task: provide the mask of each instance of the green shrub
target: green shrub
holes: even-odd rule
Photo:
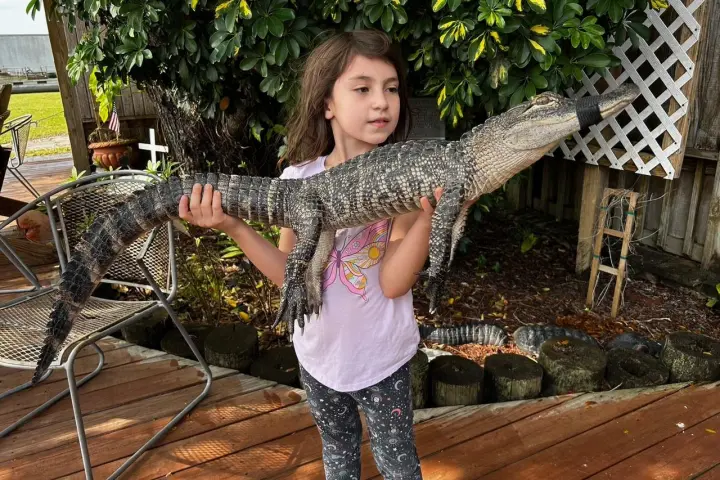
[[[640,37],[648,39],[649,31],[643,24],[646,8],[667,8],[663,0],[627,0],[438,0],[409,2],[405,0],[230,0],[224,1],[202,0],[54,0],[55,9],[74,25],[76,18],[90,28],[69,59],[68,70],[73,81],[96,68],[98,84],[131,78],[140,84],[159,85],[207,119],[217,119],[241,106],[247,112],[247,137],[262,142],[284,134],[285,111],[281,107],[294,99],[298,63],[313,46],[333,30],[345,30],[368,27],[382,29],[400,43],[411,70],[411,86],[415,95],[435,95],[440,116],[460,131],[477,117],[495,114],[544,90],[562,91],[576,83],[584,70],[589,75],[620,63],[611,53],[612,46],[629,38],[636,46]],[[33,14],[40,8],[40,0],[31,0],[27,10]]]

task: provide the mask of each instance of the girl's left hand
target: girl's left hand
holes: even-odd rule
[[[422,197],[420,201],[422,207],[422,211],[419,216],[425,221],[430,222],[435,209],[431,205],[427,197]],[[437,187],[434,193],[436,204],[439,202],[443,189],[442,187]],[[470,201],[466,201],[464,207],[469,208],[474,202]]]
[[[422,211],[419,216],[425,221],[430,222],[435,209],[430,203],[427,197],[423,196],[420,201],[422,207]],[[436,206],[439,201],[443,191],[442,187],[435,188],[434,194]]]

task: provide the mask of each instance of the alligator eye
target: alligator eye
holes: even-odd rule
[[[550,97],[543,95],[539,95],[535,97],[535,102],[533,102],[537,105],[547,105],[551,103],[552,103],[552,99]]]

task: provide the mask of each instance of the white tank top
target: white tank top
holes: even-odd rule
[[[304,333],[295,325],[293,344],[300,363],[316,380],[337,391],[346,392],[359,390],[373,385],[386,378],[411,359],[417,351],[420,340],[419,330],[414,316],[412,290],[394,300],[384,296],[379,283],[379,268],[390,236],[391,220],[384,220],[367,226],[336,231],[335,245],[323,275],[323,306],[320,315],[306,315]],[[304,178],[325,171],[325,155],[314,160],[285,168],[279,178]]]

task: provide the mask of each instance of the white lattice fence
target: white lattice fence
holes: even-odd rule
[[[629,170],[628,162],[632,162],[638,174],[651,175],[660,165],[664,178],[673,179],[676,172],[671,157],[679,151],[684,138],[677,124],[687,113],[689,101],[681,88],[692,79],[695,69],[694,61],[687,52],[699,41],[701,26],[693,15],[705,0],[691,0],[687,6],[680,0],[669,0],[669,8],[674,10],[678,17],[668,24],[662,18],[663,13],[648,9],[645,25],[658,32],[657,38],[649,45],[640,37],[640,55],[632,59],[629,51],[632,44],[629,39],[622,45],[614,48],[614,53],[622,62],[622,71],[616,79],[610,74],[601,77],[598,73],[589,78],[583,73],[583,86],[576,92],[569,90],[568,95],[581,96],[602,93],[598,90],[607,84],[606,92],[630,80],[641,88],[641,96],[621,114],[592,126],[584,136],[579,133],[574,134],[574,146],[564,142],[560,145],[566,159],[575,159],[582,153],[586,162],[595,165],[605,156],[612,168]],[[675,36],[681,32],[686,38],[681,44]],[[671,99],[676,101],[677,108],[670,112]],[[671,140],[663,147],[663,140],[667,135]],[[596,143],[596,152],[591,151],[591,143]]]

